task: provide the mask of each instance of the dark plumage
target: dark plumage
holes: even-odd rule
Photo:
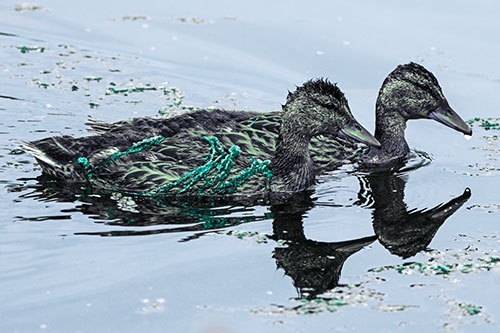
[[[434,75],[422,66],[415,63],[408,64],[399,66],[387,76],[380,89],[376,104],[376,124],[375,137],[381,142],[381,147],[375,148],[369,148],[361,158],[360,163],[366,167],[389,165],[399,163],[408,158],[410,150],[404,136],[404,132],[406,128],[406,121],[413,119],[433,119],[464,134],[473,135],[470,127],[452,110],[443,94],[438,82]]]
[[[262,113],[252,112],[213,110],[199,110],[167,119],[140,118],[109,124],[93,121],[90,125],[95,135],[81,138],[66,136],[48,138],[29,143],[20,143],[24,149],[33,154],[47,175],[69,182],[84,182],[98,188],[143,194],[208,193],[225,188],[225,184],[258,165],[264,171],[249,178],[237,189],[238,193],[259,192],[269,189],[273,192],[285,193],[301,191],[310,187],[314,182],[316,170],[308,152],[311,138],[322,135],[341,136],[374,145],[380,145],[352,116],[346,99],[338,87],[325,80],[312,80],[290,93],[282,112],[266,113],[264,121],[256,121]],[[195,173],[192,183],[176,183],[180,178],[204,168],[206,174]],[[209,142],[214,148],[213,163],[212,167],[197,168],[209,162],[204,160],[210,150]],[[269,167],[260,162],[252,162],[251,158],[270,161]],[[227,175],[219,176],[228,164]],[[266,177],[272,171],[272,178]],[[158,192],[159,188],[168,190]]]
[[[380,147],[369,147],[363,151],[353,144],[332,136],[318,136],[311,139],[310,155],[318,170],[327,170],[335,168],[349,160],[358,162],[361,168],[367,169],[392,167],[408,160],[410,150],[404,136],[407,121],[413,119],[433,119],[449,127],[468,135],[472,134],[470,127],[452,110],[443,94],[438,82],[434,75],[422,66],[415,63],[409,63],[398,67],[386,77],[380,89],[376,104],[376,123],[375,138],[381,143]],[[279,115],[275,113],[259,114],[259,115],[247,120],[243,120],[244,124],[254,122],[252,127],[272,131],[277,135],[277,126],[271,126],[279,120]],[[321,91],[326,91],[329,87],[321,87]]]

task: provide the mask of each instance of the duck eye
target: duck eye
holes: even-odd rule
[[[318,101],[319,104],[324,107],[330,109],[337,108],[338,106],[338,105],[335,101],[331,100],[327,100],[329,101]]]

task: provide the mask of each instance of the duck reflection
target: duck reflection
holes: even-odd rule
[[[294,285],[297,289],[300,298],[313,298],[322,293],[338,286],[342,268],[346,260],[351,256],[376,240],[376,236],[367,237],[339,242],[321,242],[308,239],[304,236],[303,217],[313,206],[313,202],[309,193],[303,193],[295,196],[285,204],[272,206],[271,210],[274,216],[273,225],[273,234],[270,239],[285,241],[285,247],[278,246],[274,249],[273,257],[276,261],[277,268],[281,269],[292,278]]]
[[[224,201],[215,201],[179,202],[169,199],[154,200],[142,198],[134,198],[120,197],[116,194],[98,195],[80,190],[75,196],[75,192],[62,192],[59,186],[37,185],[32,192],[20,196],[24,198],[32,198],[43,201],[51,201],[82,202],[73,209],[65,212],[79,211],[109,225],[133,227],[164,226],[156,229],[138,228],[99,232],[85,232],[77,234],[108,236],[125,236],[180,232],[191,232],[183,241],[199,238],[208,231],[219,231],[226,227],[259,220],[273,219],[273,233],[268,237],[278,242],[272,254],[278,268],[291,278],[300,298],[312,298],[338,286],[342,268],[348,258],[376,240],[393,254],[405,258],[411,257],[420,251],[425,250],[441,225],[471,197],[471,190],[466,188],[463,194],[434,208],[417,210],[408,208],[404,201],[404,193],[408,176],[403,174],[378,172],[360,178],[362,185],[357,205],[367,205],[373,210],[372,222],[375,235],[341,242],[323,242],[307,239],[304,233],[303,218],[316,204],[311,197],[311,192],[298,193],[288,198],[286,202],[269,206],[271,212],[257,214],[253,207],[247,207]]]
[[[250,207],[222,198],[199,198],[191,200],[178,200],[174,197],[152,198],[126,196],[119,193],[96,193],[84,188],[70,188],[58,186],[56,182],[48,182],[41,176],[34,185],[16,187],[15,191],[22,192],[19,199],[32,199],[43,202],[70,202],[75,204],[74,208],[61,210],[64,214],[79,212],[89,217],[98,223],[102,223],[110,227],[117,227],[116,229],[96,232],[77,232],[76,235],[94,235],[106,237],[117,236],[135,236],[167,233],[194,232],[181,241],[185,241],[198,238],[203,235],[202,231],[210,231],[233,226],[249,222],[264,220],[272,218],[272,213],[265,211],[257,215],[255,207]],[[48,216],[26,217],[18,216],[18,220],[31,221],[43,221],[58,218],[58,216]],[[64,215],[67,219],[71,219],[71,215]]]
[[[286,275],[291,276],[300,298],[314,298],[325,291],[333,289],[339,285],[339,281],[344,262],[351,256],[378,238],[379,242],[393,254],[405,258],[413,256],[419,252],[425,250],[441,225],[465,203],[471,196],[471,190],[467,187],[461,195],[445,203],[440,204],[433,208],[417,210],[408,208],[404,201],[404,193],[408,175],[389,172],[379,172],[361,178],[362,182],[360,197],[365,199],[357,202],[358,206],[367,201],[372,202],[370,206],[373,210],[372,219],[373,228],[376,236],[367,237],[339,242],[321,242],[305,239],[302,218],[314,205],[310,195],[306,194],[294,196],[286,205],[277,205],[270,207],[274,217],[273,226],[273,234],[271,238],[285,241],[286,247],[276,247],[273,254],[277,267],[283,269]],[[369,193],[363,196],[363,192]]]
[[[371,206],[373,210],[373,229],[380,243],[392,254],[405,258],[413,256],[419,252],[425,250],[442,224],[462,206],[471,196],[470,188],[466,188],[462,194],[447,202],[434,207],[417,210],[408,208],[404,201],[404,193],[408,176],[403,174],[384,172],[367,175],[361,181],[366,184],[360,188],[369,190],[369,196],[373,202]]]

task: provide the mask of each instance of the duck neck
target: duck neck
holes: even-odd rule
[[[406,127],[406,119],[401,116],[400,113],[393,110],[386,110],[381,107],[377,107],[376,116],[376,123],[375,138],[381,143],[381,147],[378,150],[385,156],[390,159],[397,159],[406,157],[410,150],[404,136]]]
[[[277,140],[275,153],[272,160],[271,167],[273,176],[271,185],[273,192],[293,192],[305,190],[314,184],[315,176],[314,165],[310,157],[309,148],[310,140],[310,136],[307,134],[298,133],[297,128],[293,129],[282,125],[280,129],[280,133]]]

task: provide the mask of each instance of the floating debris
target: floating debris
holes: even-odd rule
[[[210,20],[210,21],[205,20],[205,19],[193,17],[189,17],[185,18],[178,18],[177,17],[176,22],[186,23],[199,24],[210,24],[214,23],[214,22]]]
[[[102,78],[104,77],[96,76],[88,76],[83,78],[85,79],[83,80],[89,81],[87,82],[94,81],[99,82],[104,79]]]
[[[398,312],[403,311],[407,309],[413,308],[417,308],[420,306],[410,305],[395,305],[379,304],[381,305],[374,306],[373,309],[384,312]]]
[[[482,308],[483,307],[472,304],[464,303],[460,303],[459,305],[460,309],[462,309],[464,314],[467,315],[476,315],[480,313],[481,313]]]
[[[161,312],[165,310],[164,304],[166,299],[162,298],[158,298],[154,301],[153,301],[146,298],[140,301],[144,304],[144,306],[140,308],[140,313],[144,314]]]
[[[153,86],[145,85],[147,86],[137,86],[129,88],[123,88],[119,89],[111,87],[106,90],[106,94],[108,95],[112,93],[115,94],[124,94],[126,97],[128,93],[132,93],[148,91],[154,91],[159,90],[155,87],[151,87]]]
[[[439,299],[445,301],[449,308],[444,312],[448,318],[447,322],[443,326],[446,330],[451,331],[455,331],[456,328],[467,324],[477,325],[484,324],[490,324],[492,321],[489,315],[484,312],[482,306],[476,305],[471,303],[465,302],[450,298],[445,295],[439,295],[431,297],[434,299]]]
[[[322,294],[321,297],[317,297],[313,299],[301,298],[295,298],[291,300],[299,305],[287,306],[275,304],[265,308],[255,308],[251,311],[256,314],[269,315],[313,315],[325,312],[337,312],[341,307],[354,306],[366,306],[370,303],[383,301],[385,294],[361,285],[347,285],[347,286],[337,288],[333,291]]]
[[[477,258],[474,260],[470,257],[465,258],[466,256],[465,250],[462,250],[465,252],[453,254],[452,257],[456,259],[467,259],[456,262],[446,262],[438,263],[438,257],[433,257],[433,260],[425,263],[419,262],[410,262],[397,265],[384,266],[370,269],[368,272],[373,273],[378,273],[389,270],[393,270],[401,274],[411,275],[417,273],[424,275],[441,275],[446,277],[450,274],[455,272],[468,273],[484,271],[489,271],[500,264],[500,256],[488,256]]]
[[[119,21],[117,20],[128,21],[147,20],[150,19],[147,16],[139,15],[135,15],[131,16],[124,16],[118,19],[113,19],[113,21]]]
[[[484,145],[472,147],[472,149],[486,152],[487,154],[486,158],[487,162],[468,164],[469,167],[480,171],[485,173],[488,175],[496,175],[500,170],[500,144],[499,135],[483,135],[482,139],[486,140]],[[486,130],[496,130],[500,129],[499,122],[500,118],[488,118],[488,120],[484,120],[479,118],[474,118],[478,120],[478,124]]]
[[[476,117],[476,118],[467,121],[468,124],[472,126],[477,126],[485,128],[487,130],[500,130],[500,118],[487,118],[483,119],[483,118]]]
[[[42,53],[44,52],[46,48],[42,46],[17,46],[17,49],[19,49],[21,53],[27,53],[33,51]]]
[[[128,196],[123,196],[122,194],[118,193],[113,193],[112,198],[116,200],[117,202],[117,208],[124,211],[127,211],[135,213],[140,213],[137,209],[138,205],[137,204],[133,199],[132,197]]]
[[[24,4],[19,4],[15,5],[14,10],[19,12],[22,11],[26,11],[31,10],[29,11],[41,10],[42,8],[40,5],[28,3],[22,3]]]
[[[500,205],[498,204],[475,204],[466,208],[469,210],[476,209],[486,210],[489,213],[498,213],[500,210]]]
[[[255,238],[257,243],[267,243],[269,239],[266,233],[247,231],[235,230],[231,230],[226,233],[226,235],[231,236],[237,237],[238,239]]]
[[[54,86],[54,84],[45,83],[43,82],[37,81],[36,84],[40,87],[47,89],[50,86]]]

